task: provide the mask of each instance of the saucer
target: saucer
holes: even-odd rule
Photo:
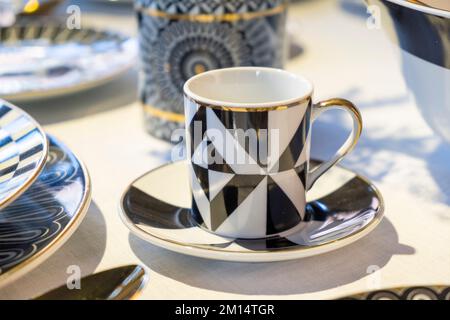
[[[29,271],[41,263],[57,250],[70,236],[81,222],[88,208],[90,201],[90,182],[88,174],[85,168],[72,152],[53,137],[49,136],[50,148],[45,167],[37,180],[27,191],[11,204],[0,211],[0,286],[4,285]]]
[[[90,28],[68,28],[65,22],[50,21],[34,22],[25,21],[6,28],[0,28],[0,84],[0,96],[8,100],[33,100],[39,98],[46,98],[73,93],[101,85],[119,76],[133,65],[137,56],[137,43],[135,39],[113,32],[100,31]]]
[[[371,232],[379,223],[383,216],[384,204],[380,193],[368,180],[347,169],[337,166],[328,171],[308,193],[307,220],[294,228],[274,237],[250,240],[228,238],[213,234],[200,227],[191,217],[189,208],[191,200],[187,162],[182,161],[169,164],[153,170],[134,181],[128,188],[121,199],[120,214],[123,221],[133,234],[157,246],[183,254],[215,260],[242,262],[265,262],[289,260],[307,257],[331,251],[354,242]],[[313,166],[320,162],[311,162]]]
[[[5,207],[24,192],[36,179],[43,169],[48,152],[48,146],[47,137],[38,123],[29,115],[22,110],[7,102],[0,99],[0,208]]]

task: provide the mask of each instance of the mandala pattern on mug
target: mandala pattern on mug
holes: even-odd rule
[[[193,23],[182,21],[173,23],[159,33],[158,41],[153,43],[141,41],[144,64],[143,68],[145,75],[143,88],[146,100],[151,104],[156,104],[160,109],[183,113],[182,98],[183,100],[182,88],[185,81],[196,74],[213,69],[250,64],[249,50],[244,41],[243,36],[231,27],[226,25]]]
[[[141,84],[141,99],[144,105],[151,106],[175,115],[183,114],[183,99],[182,88],[185,81],[196,74],[214,69],[238,66],[253,66],[282,67],[283,53],[284,26],[286,17],[282,0],[228,1],[186,1],[172,0],[170,1],[138,1],[137,5],[138,13],[142,67]],[[175,122],[171,117],[161,117],[161,115],[146,113],[146,128],[155,136],[170,139],[171,130],[167,130],[167,124]],[[195,22],[175,17],[184,14],[195,16],[209,14],[216,16],[237,13],[237,21]],[[263,13],[276,7],[283,10],[250,19],[238,18],[248,12]],[[174,127],[181,128],[184,122],[180,121]],[[150,118],[159,118],[151,122]]]
[[[136,1],[138,8],[147,8],[172,14],[189,14],[193,15],[204,14],[212,14],[216,15],[253,12],[259,12],[281,6],[286,4],[286,0],[228,0],[226,1],[220,0],[143,0]]]

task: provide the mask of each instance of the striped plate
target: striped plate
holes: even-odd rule
[[[46,136],[39,124],[30,116],[22,110],[5,101],[0,99],[0,208],[4,207],[13,201],[27,189],[35,180],[43,169],[48,152],[48,145]]]
[[[61,245],[68,239],[77,228],[83,219],[89,206],[91,190],[89,175],[86,169],[79,159],[66,147],[53,137],[49,135],[49,152],[44,169],[32,186],[10,205],[0,211],[0,287],[4,286],[29,272],[58,250]]]

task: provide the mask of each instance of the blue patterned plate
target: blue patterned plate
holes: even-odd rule
[[[23,193],[36,179],[43,169],[48,152],[48,144],[46,136],[39,124],[30,116],[22,110],[5,101],[0,99],[0,208],[5,207]]]
[[[38,179],[23,195],[6,208],[0,211],[0,287],[29,271],[51,255],[67,240],[82,220],[88,208],[90,201],[90,180],[87,172],[83,165],[70,150],[49,135],[50,148],[45,167]]]

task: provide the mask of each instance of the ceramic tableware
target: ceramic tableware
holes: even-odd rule
[[[13,101],[53,97],[73,93],[98,86],[119,76],[133,65],[137,56],[137,44],[135,40],[114,32],[99,31],[86,27],[69,29],[65,23],[49,22],[28,22],[16,24],[10,27],[0,29],[0,93],[0,97]]]
[[[99,272],[82,278],[80,282],[82,284],[80,289],[76,290],[70,289],[65,284],[58,288],[52,290],[34,299],[35,300],[134,300],[141,294],[148,280],[148,274],[143,267],[136,265],[128,265]]]
[[[121,200],[120,213],[122,220],[134,235],[157,246],[183,254],[215,260],[242,262],[267,262],[297,259],[316,255],[335,250],[354,242],[370,233],[379,223],[383,216],[384,205],[382,197],[376,187],[367,180],[351,171],[335,165],[315,185],[308,194],[308,202],[305,221],[297,228],[273,237],[253,240],[224,237],[212,233],[199,226],[192,216],[190,211],[191,201],[188,162],[180,161],[157,168],[136,179],[126,190]],[[312,166],[317,166],[320,162],[311,161]]]
[[[407,85],[415,98],[416,104],[419,108],[424,118],[432,129],[436,132],[446,141],[450,144],[450,4],[449,0],[424,0],[418,1],[408,0],[366,0],[372,7],[375,19],[383,25],[392,40],[401,49],[401,57],[403,68],[403,74]]]
[[[435,286],[427,286],[405,287],[394,288],[381,290],[377,290],[369,292],[362,293],[342,298],[344,300],[441,300],[450,301],[450,286]]]
[[[12,2],[19,3],[17,10],[19,16],[31,16],[29,15],[37,16],[35,15],[43,16],[47,16],[51,15],[54,10],[64,1],[62,0],[19,0],[15,0]]]
[[[29,189],[10,205],[0,211],[0,286],[5,285],[23,275],[41,263],[57,250],[70,236],[77,228],[83,219],[89,205],[91,189],[89,176],[85,167],[70,150],[54,138],[49,135],[50,148],[45,167],[37,180]]]
[[[186,80],[199,73],[214,69],[238,66],[253,66],[282,67],[286,53],[285,28],[288,0],[249,0],[221,1],[200,0],[196,1],[174,0],[135,0],[138,21],[141,61],[141,73],[140,94],[145,116],[145,123],[147,131],[156,137],[171,140],[172,131],[184,126],[183,107],[183,85]]]
[[[356,145],[362,130],[361,114],[351,102],[341,99],[332,99],[316,103],[312,102],[313,84],[305,78],[279,69],[256,67],[243,67],[215,70],[200,74],[187,81],[184,87],[185,97],[187,155],[190,164],[193,215],[200,226],[216,234],[236,238],[263,238],[275,235],[295,227],[305,220],[306,193],[319,177],[344,157]],[[334,108],[343,109],[353,118],[353,127],[349,137],[332,158],[313,170],[309,167],[311,132],[311,126],[321,113]]]
[[[4,207],[13,201],[31,186],[43,169],[48,152],[48,144],[46,136],[39,124],[30,116],[24,111],[5,101],[0,99],[0,208]]]
[[[113,4],[111,5],[118,4],[127,4],[125,5],[133,4],[133,1],[135,0],[94,0],[92,1],[99,2],[100,2],[108,4]]]

